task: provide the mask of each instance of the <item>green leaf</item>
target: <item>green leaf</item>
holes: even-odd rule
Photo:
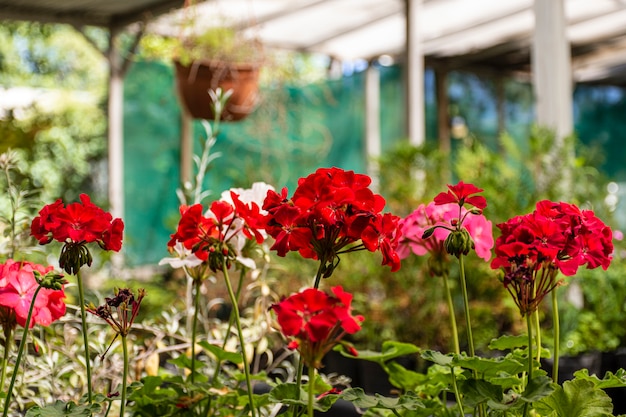
[[[523,335],[513,336],[505,335],[498,338],[494,339],[489,343],[488,347],[493,350],[510,350],[527,347],[528,343],[528,335]]]
[[[459,381],[459,386],[460,390],[463,395],[463,401],[464,405],[474,408],[479,404],[486,402],[490,400],[497,403],[502,402],[503,397],[502,388],[482,379],[476,380],[475,378],[463,381]]]
[[[438,351],[426,350],[420,355],[423,359],[427,360],[439,365],[451,367],[454,357],[450,354],[445,355]]]
[[[392,385],[404,391],[408,391],[415,390],[418,386],[423,384],[429,380],[426,375],[415,371],[409,370],[396,362],[392,362],[387,365],[389,376],[389,380]]]
[[[308,393],[304,388],[294,383],[285,383],[277,386],[272,389],[269,394],[269,400],[275,403],[280,403],[288,405],[299,405],[305,407],[308,405]],[[314,406],[315,409],[323,412],[328,411],[335,401],[339,398],[339,394],[329,394],[324,396],[320,399],[315,401]]]
[[[52,405],[47,405],[43,407],[34,407],[28,410],[25,417],[89,417],[101,410],[100,404],[92,404],[78,405],[73,402],[65,402],[58,400]]]
[[[460,356],[456,355],[451,365],[462,367],[466,369],[474,370],[483,375],[498,375],[502,373],[509,375],[515,375],[525,371],[527,365],[515,359],[504,357],[491,358],[473,357]]]
[[[215,356],[217,360],[221,362],[225,361],[234,363],[235,364],[239,364],[243,362],[243,358],[241,353],[231,352],[226,351],[218,346],[210,344],[206,341],[202,341],[197,343],[200,346]]]
[[[393,341],[383,341],[381,352],[369,351],[370,350],[359,351],[358,359],[366,360],[378,363],[382,365],[388,361],[400,357],[421,352],[420,348],[412,344]],[[335,349],[345,356],[353,358],[355,357],[344,350],[342,345],[338,345]]]
[[[540,400],[546,397],[554,392],[554,388],[555,384],[553,384],[551,378],[544,375],[540,375],[532,378],[527,385],[520,399],[527,402],[535,402]]]
[[[558,417],[594,417],[611,416],[613,408],[611,398],[603,391],[595,387],[593,382],[581,379],[574,380],[565,382],[562,387],[559,385],[551,395],[535,403],[536,410],[542,415],[548,415]]]
[[[365,394],[362,388],[350,388],[345,390],[341,393],[340,398],[350,402],[358,408],[379,408],[393,410],[414,410],[426,408],[425,406],[420,398],[414,392],[410,392],[398,397],[386,397],[379,394],[371,395]]]
[[[589,371],[586,369],[582,369],[575,372],[574,375],[575,379],[586,380],[593,383],[595,387],[600,389],[626,387],[626,372],[624,369],[620,369],[614,374],[611,372],[607,372],[604,378],[600,379],[594,375],[589,375]]]

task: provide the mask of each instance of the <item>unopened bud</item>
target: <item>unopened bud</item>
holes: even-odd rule
[[[469,234],[466,229],[459,229],[451,232],[444,242],[444,246],[447,252],[448,253],[457,257],[457,259],[461,255],[467,255],[472,248],[473,242]]]
[[[422,239],[426,239],[433,235],[434,231],[435,231],[435,227],[431,227],[431,228],[425,230],[422,236]]]

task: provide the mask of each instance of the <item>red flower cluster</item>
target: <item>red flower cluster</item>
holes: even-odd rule
[[[43,207],[33,221],[31,227],[31,234],[42,244],[46,244],[54,240],[64,243],[70,241],[76,243],[86,243],[97,242],[103,249],[117,252],[121,249],[124,224],[120,218],[113,219],[111,214],[92,203],[89,196],[81,193],[80,198],[81,202],[70,203],[65,207],[60,199],[53,203]]]
[[[558,203],[545,200],[537,203],[535,212],[522,216],[518,216],[498,225],[502,233],[496,241],[495,251],[496,257],[490,266],[494,269],[502,268],[504,272],[503,284],[514,297],[522,315],[534,311],[545,295],[559,285],[556,276],[558,270],[568,277],[574,275],[580,267],[585,265],[590,269],[600,267],[607,270],[612,258],[613,246],[611,229],[599,219],[589,210],[581,210],[575,205],[562,202]]]
[[[190,206],[180,206],[181,218],[176,232],[172,234],[168,246],[173,248],[177,242],[182,243],[185,248],[191,250],[201,261],[208,261],[209,267],[214,271],[221,270],[224,261],[230,266],[231,261],[241,254],[242,240],[253,239],[258,243],[262,243],[264,238],[261,232],[264,228],[264,217],[259,207],[255,202],[245,203],[241,202],[237,193],[231,191],[232,204],[224,200],[214,201],[205,216],[201,203]]]
[[[46,267],[28,262],[19,262],[8,260],[5,264],[0,264],[0,305],[15,312],[16,323],[25,328],[29,311],[35,292],[39,285],[34,274],[34,270],[43,275],[53,270],[52,266]],[[64,315],[66,311],[66,306],[63,300],[65,296],[64,290],[55,290],[42,288],[37,295],[29,327],[31,328],[36,324],[47,326]]]
[[[278,322],[284,335],[292,339],[288,346],[293,349],[298,349],[305,363],[317,369],[321,368],[321,361],[324,355],[338,343],[345,334],[354,334],[361,328],[360,324],[363,320],[363,316],[352,316],[351,310],[352,295],[344,291],[340,285],[332,288],[334,296],[313,288],[309,288],[299,293],[294,294],[271,307],[276,313]]]
[[[285,256],[288,251],[297,251],[305,258],[318,259],[324,264],[325,276],[329,276],[337,262],[339,253],[361,249],[372,251],[380,250],[383,256],[383,265],[390,265],[393,272],[400,268],[400,260],[396,252],[400,234],[398,226],[399,218],[393,215],[380,213],[386,204],[383,197],[372,192],[368,187],[372,180],[368,176],[336,168],[322,168],[305,178],[301,178],[292,198],[288,200],[286,187],[280,194],[270,190],[262,208],[268,211],[266,230],[276,240],[271,249],[276,250],[279,256]],[[357,242],[361,242],[351,247],[347,246]]]
[[[462,180],[456,185],[448,185],[449,191],[438,194],[434,200],[435,204],[439,205],[451,203],[455,203],[462,207],[465,203],[472,205],[479,209],[484,209],[487,205],[486,199],[482,196],[475,196],[473,195],[484,191],[472,184],[465,184]]]
[[[31,234],[42,244],[46,244],[56,240],[65,244],[60,260],[60,265],[67,273],[76,274],[83,264],[91,265],[91,256],[85,245],[94,241],[103,249],[117,252],[121,249],[124,225],[120,218],[113,219],[111,214],[92,203],[89,196],[81,193],[80,198],[81,202],[70,203],[66,207],[60,199],[54,203],[45,206],[39,211],[39,216],[35,217],[31,225]]]

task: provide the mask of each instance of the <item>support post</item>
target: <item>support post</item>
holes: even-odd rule
[[[380,73],[378,68],[371,60],[366,70],[365,85],[365,108],[366,106],[365,129],[366,143],[365,149],[368,175],[372,178],[372,190],[377,191],[379,187],[379,160],[381,153],[380,113]]]
[[[421,12],[423,0],[405,0],[406,8],[406,38],[407,40],[406,51],[407,111],[407,128],[410,143],[415,146],[421,146],[425,141],[425,122],[424,99],[424,60],[423,53],[422,36],[420,32],[419,17]]]
[[[534,0],[535,28],[533,37],[532,56],[532,73],[535,99],[536,103],[536,119],[538,124],[553,129],[557,136],[558,143],[562,144],[563,138],[571,134],[573,129],[572,67],[570,46],[566,34],[566,24],[563,0]]]
[[[571,174],[573,157],[573,148],[566,143],[565,139],[573,133],[573,105],[571,53],[569,42],[566,36],[566,21],[564,9],[564,0],[534,0],[535,27],[533,40],[531,60],[534,92],[536,105],[536,121],[539,126],[551,129],[555,135],[555,141],[549,154],[549,162],[550,170],[545,171],[545,176],[559,175],[559,193],[564,197],[568,195],[571,188],[572,180]],[[539,182],[546,182],[547,178]]]

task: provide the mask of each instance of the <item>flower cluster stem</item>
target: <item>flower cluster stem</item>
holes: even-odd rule
[[[474,345],[473,338],[470,315],[468,293],[467,290],[465,272],[464,264],[463,255],[459,255],[459,260],[460,276],[462,293],[463,295],[465,318],[467,330],[468,348],[470,357],[474,357],[475,355]]]
[[[460,412],[460,416],[464,416],[464,408],[462,402],[462,398],[458,388],[455,372],[453,367],[450,367],[454,393],[455,393],[456,401],[458,407]]]
[[[76,274],[78,288],[79,304],[81,313],[81,317],[82,331],[85,355],[86,376],[87,380],[88,399],[88,403],[91,404],[92,402],[92,390],[91,371],[89,347],[88,335],[88,331],[86,319],[84,292],[83,284],[80,272],[79,270]]]
[[[129,361],[128,357],[127,338],[125,334],[121,334],[121,338],[123,353],[123,372],[122,385],[121,396],[120,413],[120,417],[124,417],[125,413],[127,384],[128,373]]]
[[[528,365],[527,386],[532,379],[533,375],[533,341],[532,320],[530,314],[526,314],[526,320],[528,336]],[[529,403],[525,403],[524,407],[523,412],[524,417],[526,417],[528,414]]]
[[[319,289],[319,287],[323,273],[324,268],[326,264],[326,259],[320,259],[319,266],[315,277],[313,289]],[[304,364],[301,356],[300,355],[298,362],[298,366],[296,376],[296,384],[299,388],[300,384],[301,386]],[[298,406],[294,406],[293,415],[295,417],[298,415]]]
[[[195,364],[196,352],[195,352],[197,332],[197,325],[199,309],[199,303],[200,289],[201,281],[195,278],[193,282],[194,300],[194,310],[192,326],[191,331],[191,368],[190,381],[193,383],[195,379]]]
[[[13,334],[12,328],[7,328],[9,329],[5,329],[5,344],[3,353],[1,374],[0,375],[0,391],[4,390],[5,381],[6,377],[6,371],[8,364],[8,360],[11,348],[12,342],[12,332]]]
[[[534,311],[533,315],[535,322],[536,334],[535,339],[536,337],[536,343],[537,349],[536,358],[537,362],[540,362],[541,358],[541,349],[542,345],[541,336],[540,319],[539,315],[539,311],[538,309]]]
[[[234,316],[231,311],[228,324],[222,345],[222,350],[226,349],[227,342],[233,325]],[[243,281],[246,273],[246,268],[242,268],[240,272],[239,280],[237,288],[235,295],[237,301],[238,299],[239,301],[243,285]],[[221,361],[218,360],[216,364],[213,379],[214,380],[216,379],[220,369],[221,365]]]
[[[314,367],[310,366],[308,369],[309,382],[308,387],[308,417],[314,417],[314,402],[315,380],[315,371],[316,371]]]
[[[559,364],[560,346],[560,323],[558,305],[558,301],[556,292],[556,288],[552,292],[552,303],[554,342],[554,353],[553,368],[552,377],[554,382],[558,383]]]
[[[233,309],[233,314],[238,334],[242,356],[243,366],[247,389],[251,416],[255,417],[255,409],[251,379],[250,372],[245,347],[245,341],[241,324],[238,302],[229,278],[228,269],[226,262],[223,262],[222,269],[224,276],[227,289]]]
[[[3,412],[3,417],[7,417],[11,400],[12,394],[22,357],[25,345],[26,345],[27,341],[29,326],[31,322],[33,310],[34,310],[35,302],[37,296],[42,287],[39,285],[35,291],[33,295],[23,333],[18,350],[17,356],[14,369],[10,383],[9,388],[6,395]]]
[[[460,354],[460,347],[456,320],[453,302],[451,291],[449,286],[448,277],[448,273],[444,272],[442,275],[443,280],[445,289],[447,302],[450,319],[451,332],[454,346],[454,350],[456,354]]]

